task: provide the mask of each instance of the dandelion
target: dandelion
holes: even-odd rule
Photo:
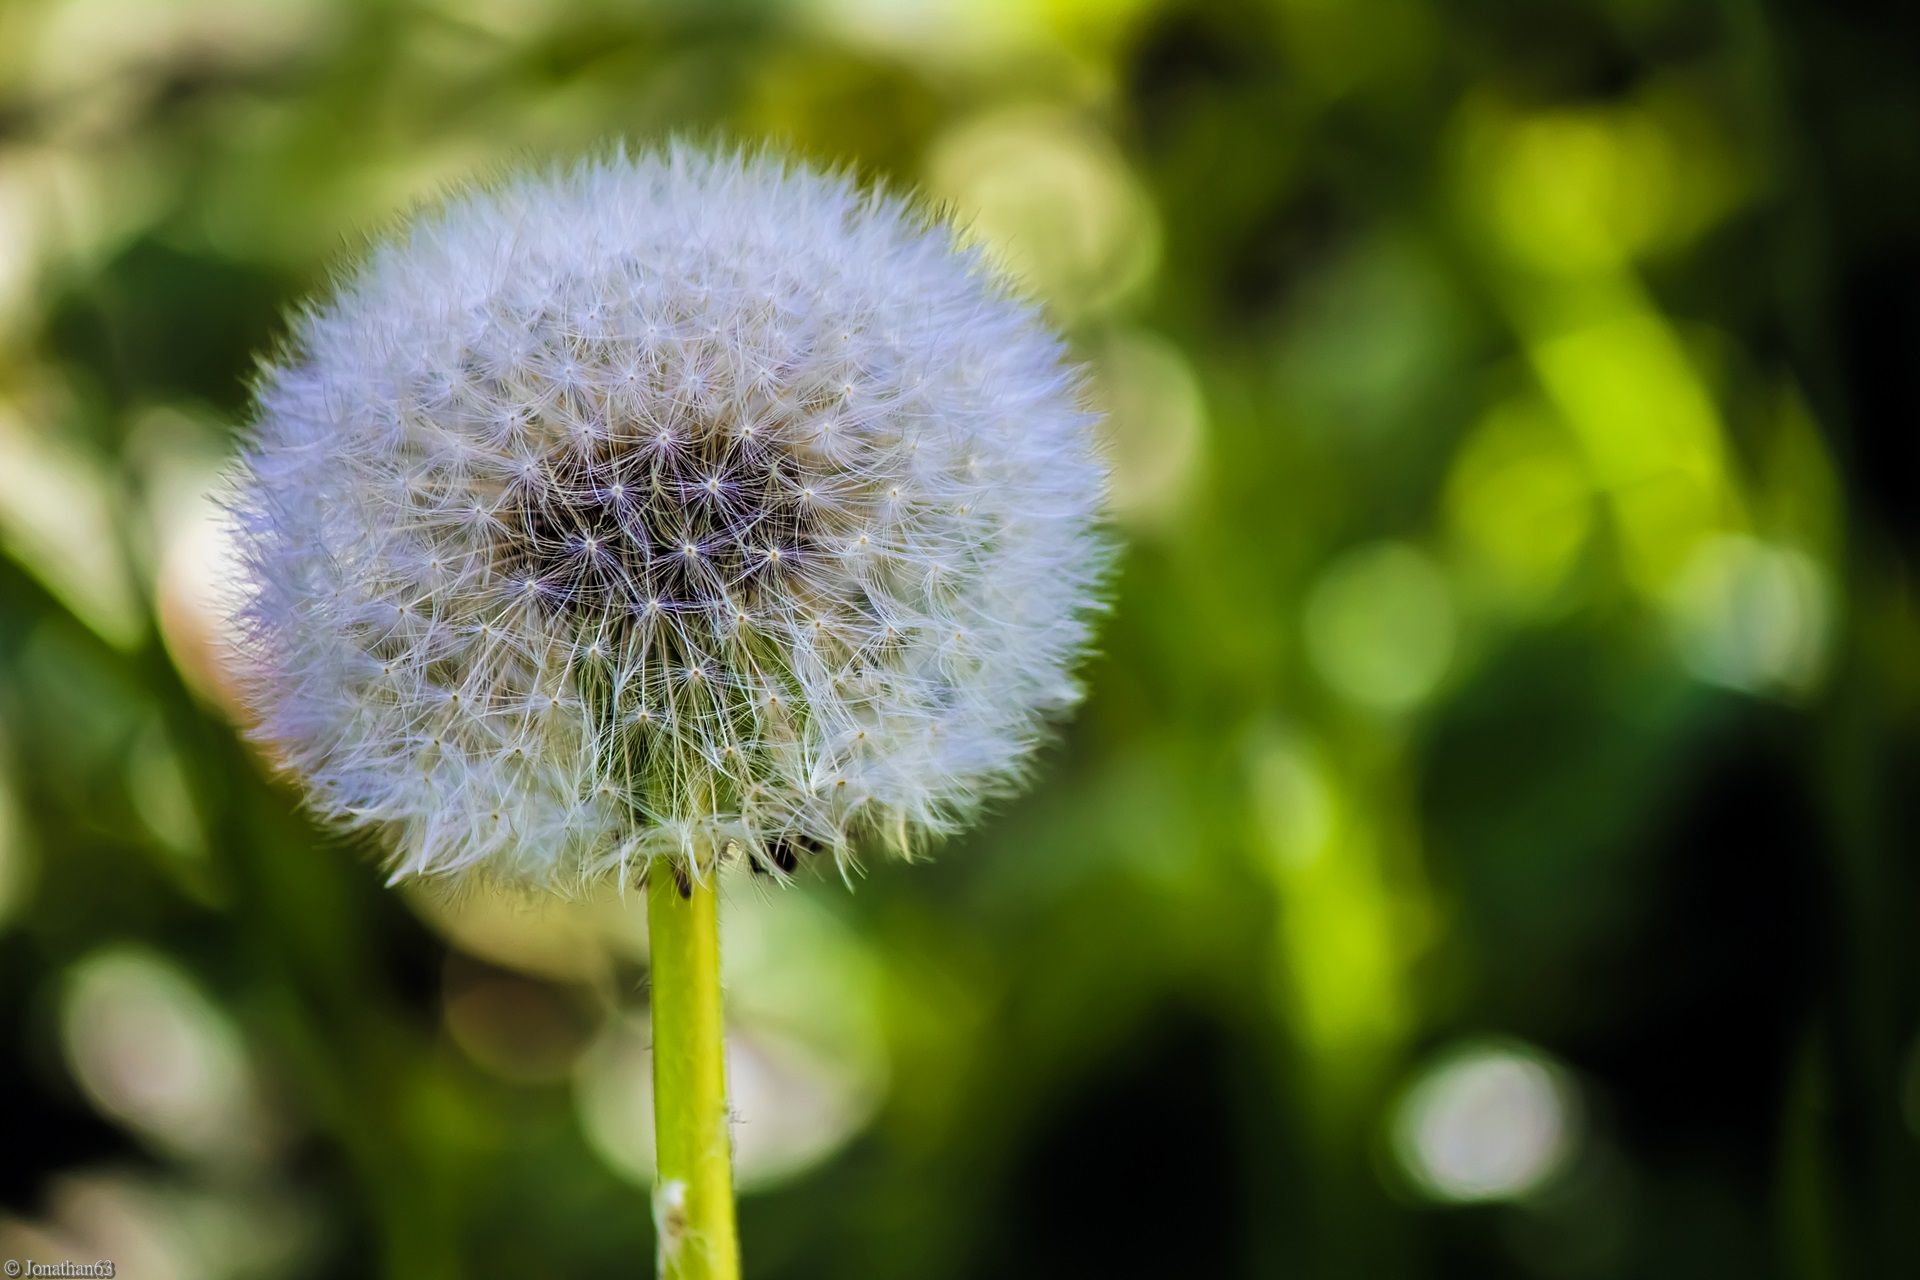
[[[249,573],[242,617],[256,730],[327,818],[377,834],[395,875],[571,892],[606,876],[647,877],[653,933],[657,1065],[662,1113],[658,1202],[663,1244],[723,1275],[731,1252],[712,913],[714,873],[730,859],[783,879],[814,854],[846,866],[865,848],[907,855],[1016,783],[1050,720],[1071,705],[1103,559],[1094,524],[1104,478],[1073,370],[1055,336],[944,231],[901,200],[780,160],[675,149],[631,159],[623,154],[457,198],[374,251],[331,297],[300,315],[283,355],[266,370],[235,504]],[[661,1019],[709,1045],[671,1063]],[[703,1112],[679,1153],[668,1106]],[[719,1185],[700,1184],[720,1143]]]

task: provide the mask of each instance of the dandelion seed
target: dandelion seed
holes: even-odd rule
[[[1017,779],[1050,720],[1070,704],[1105,558],[1094,528],[1105,476],[1058,339],[980,263],[906,203],[777,159],[673,151],[612,157],[456,198],[386,244],[296,324],[287,357],[266,372],[235,506],[248,562],[245,666],[259,730],[330,818],[380,831],[399,875],[458,874],[563,890],[700,845],[790,872],[795,850],[895,849],[954,829]]]

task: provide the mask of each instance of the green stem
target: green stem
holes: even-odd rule
[[[722,1004],[718,955],[716,872],[690,884],[660,865],[648,879],[656,1153],[654,1212],[659,1241],[659,1276],[666,1280],[737,1280],[740,1269],[731,1178],[731,1134],[726,1092]]]

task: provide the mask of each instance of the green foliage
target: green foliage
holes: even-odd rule
[[[1047,757],[1036,789],[925,865],[728,888],[726,952],[750,1276],[1176,1275],[1890,1276],[1920,1273],[1914,814],[1920,639],[1896,442],[1912,428],[1877,380],[1912,355],[1914,44],[1772,5],[1629,2],[932,5],[272,4],[19,0],[0,14],[0,1127],[0,1257],[116,1259],[124,1276],[554,1276],[642,1270],[652,1255],[641,897],[554,906],[388,892],[360,852],[313,829],[242,736],[220,665],[218,475],[244,417],[254,358],[344,253],[449,186],[529,158],[681,133],[774,141],[926,193],[992,246],[1069,330],[1108,413],[1123,564],[1087,707]]]

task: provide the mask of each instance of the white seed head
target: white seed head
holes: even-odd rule
[[[235,503],[246,561],[244,664],[262,738],[306,785],[318,811],[385,837],[395,876],[464,874],[561,890],[700,849],[727,850],[781,872],[816,850],[844,860],[869,840],[905,853],[925,834],[949,831],[1016,778],[1051,717],[1069,706],[1105,559],[1094,525],[1105,479],[1073,369],[1044,323],[908,203],[778,159],[674,149],[633,159],[623,154],[457,198],[374,251],[329,300],[300,315],[283,358],[266,371]]]

